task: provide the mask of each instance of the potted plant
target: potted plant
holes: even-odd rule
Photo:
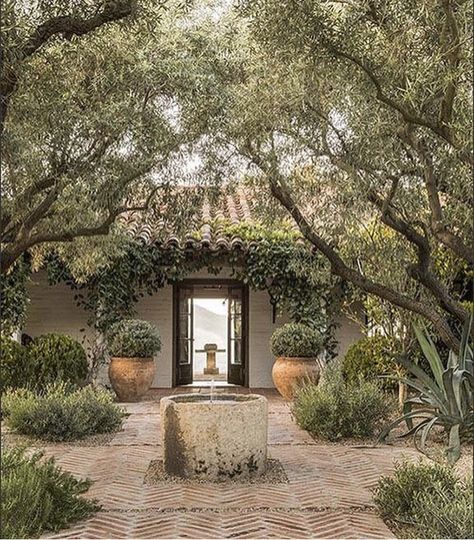
[[[149,322],[135,319],[124,319],[112,326],[107,333],[107,340],[108,348],[111,359],[109,366],[109,376],[112,386],[120,401],[129,402],[139,400],[149,389],[153,381],[155,373],[155,362],[153,356],[161,350],[161,340],[157,328]]]
[[[287,323],[274,332],[271,339],[271,350],[276,359],[272,371],[273,382],[281,395],[287,400],[291,400],[298,385],[306,379],[317,383],[320,375],[320,368],[317,358],[323,349],[323,342],[322,337],[315,329],[300,323]]]

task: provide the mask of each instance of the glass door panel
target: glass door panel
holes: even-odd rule
[[[177,307],[178,311],[177,326],[176,362],[177,384],[192,384],[193,362],[194,338],[193,333],[193,308],[192,287],[178,286],[178,303]]]
[[[231,287],[229,289],[228,316],[228,382],[241,385],[245,385],[245,359],[243,353],[244,349],[243,344],[243,306],[244,298],[242,286]]]

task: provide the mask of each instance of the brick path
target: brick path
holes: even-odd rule
[[[393,538],[393,534],[375,514],[371,501],[371,490],[380,474],[392,471],[393,460],[415,455],[411,449],[387,447],[377,448],[361,448],[317,445],[306,432],[300,430],[292,420],[288,408],[273,390],[252,390],[266,395],[269,401],[269,457],[280,460],[290,483],[270,484],[170,484],[144,485],[143,478],[151,460],[161,458],[160,435],[159,398],[174,391],[162,390],[151,393],[148,401],[125,405],[131,415],[126,419],[123,430],[106,446],[83,447],[64,445],[45,448],[46,454],[55,456],[59,464],[76,475],[94,480],[89,495],[98,499],[104,508],[92,518],[58,534],[52,538],[310,538]]]

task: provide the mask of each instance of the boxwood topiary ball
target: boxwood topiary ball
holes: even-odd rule
[[[297,323],[288,323],[274,331],[271,340],[271,349],[274,356],[279,357],[305,357],[307,358],[316,357],[323,351],[323,339],[320,333],[305,324]]]
[[[146,321],[135,319],[125,319],[113,325],[112,325],[107,333],[107,339],[109,352],[112,357],[147,358],[151,357],[161,350],[161,339],[157,328],[152,324]]]

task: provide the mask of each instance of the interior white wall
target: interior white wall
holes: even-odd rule
[[[228,359],[228,299],[223,298],[194,298],[193,303],[194,308],[193,321],[194,347],[193,370],[194,374],[202,376],[206,366],[207,354],[204,349],[206,344],[216,344],[218,349],[216,353],[216,366],[219,370],[219,375],[223,377],[227,377]]]

